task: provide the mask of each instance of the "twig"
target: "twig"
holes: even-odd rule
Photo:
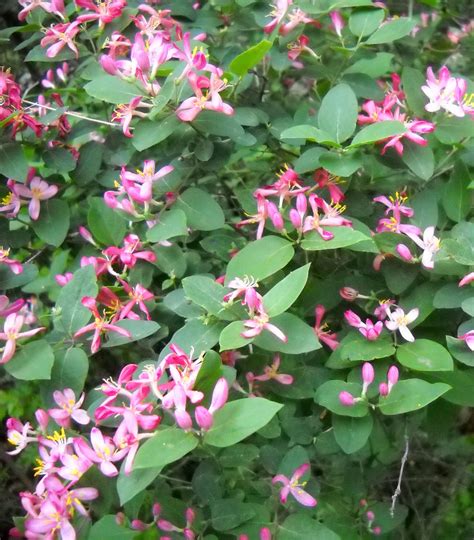
[[[110,122],[86,116],[76,112],[68,111],[64,111],[62,114],[73,117],[99,124],[115,127],[119,126],[115,123]],[[59,109],[46,105],[24,99],[22,101],[30,105],[40,107],[38,108],[43,108],[50,111],[57,112],[59,111]]]
[[[398,498],[401,493],[401,485],[403,477],[404,469],[408,458],[409,450],[409,440],[408,435],[405,431],[405,450],[401,460],[400,471],[399,470],[398,483],[396,489],[392,497],[392,502],[390,510],[390,514],[393,519],[394,516],[395,509],[396,503]]]

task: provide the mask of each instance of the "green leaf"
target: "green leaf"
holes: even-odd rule
[[[54,364],[51,373],[51,378],[47,388],[52,392],[55,390],[63,390],[66,388],[72,388],[77,398],[83,390],[89,367],[89,363],[87,355],[82,349],[71,347],[72,348],[59,350],[55,355]]]
[[[120,244],[124,237],[127,230],[127,222],[116,212],[105,204],[102,198],[95,197],[90,200],[89,210],[87,216],[88,227],[95,238],[100,242],[108,246]]]
[[[346,177],[350,176],[362,166],[362,160],[360,156],[352,154],[341,154],[333,152],[326,152],[320,156],[319,161],[321,166],[331,173],[337,176]]]
[[[451,389],[442,396],[444,400],[457,405],[468,407],[474,407],[474,393],[471,391],[474,386],[474,373],[472,369],[463,370],[457,369],[451,372],[431,373],[424,374],[424,377],[431,381],[439,381],[448,385]]]
[[[122,469],[117,479],[117,490],[119,497],[121,507],[138,494],[145,490],[156,478],[160,474],[162,467],[151,468],[132,470],[130,474],[126,475]]]
[[[348,227],[341,226],[339,227],[328,227],[327,230],[333,233],[334,237],[330,240],[325,240],[316,232],[311,232],[305,236],[301,244],[302,248],[309,251],[318,251],[348,247],[370,239],[370,238],[361,232]]]
[[[368,407],[367,402],[363,401],[357,402],[352,406],[346,406],[342,405],[339,399],[339,395],[342,391],[346,391],[350,393],[355,397],[360,396],[361,390],[361,385],[356,383],[351,383],[338,380],[331,380],[322,384],[316,391],[314,399],[319,405],[326,408],[332,412],[339,415],[353,417],[362,417],[368,414]]]
[[[460,288],[456,283],[448,283],[439,289],[433,297],[433,304],[436,309],[449,309],[460,308],[463,302],[471,297],[472,293],[469,287]]]
[[[54,148],[44,153],[43,158],[46,166],[56,172],[63,174],[67,173],[75,169],[76,165],[76,161],[70,151],[64,148]]]
[[[357,73],[361,73],[373,78],[377,78],[389,73],[393,70],[393,64],[394,55],[386,52],[380,52],[367,58],[363,58],[353,63],[350,67],[345,70],[345,74]]]
[[[205,110],[193,121],[193,124],[198,130],[208,134],[216,135],[228,138],[238,142],[240,138],[245,137],[245,131],[235,118],[221,113]]]
[[[420,371],[453,371],[453,362],[451,356],[446,349],[436,342],[425,339],[418,339],[413,342],[405,343],[397,348],[397,359],[401,364],[410,369]]]
[[[432,177],[435,165],[435,160],[433,152],[428,146],[421,146],[416,144],[411,141],[407,141],[404,146],[404,150],[402,158],[403,161],[416,176],[426,181]]]
[[[442,201],[444,209],[449,218],[457,222],[462,221],[467,215],[472,208],[473,200],[473,192],[469,189],[470,179],[469,171],[463,162],[458,161],[455,166],[448,182],[445,187],[445,191]]]
[[[20,287],[31,282],[37,277],[38,273],[38,268],[33,264],[29,263],[23,265],[23,272],[19,274],[15,274],[5,265],[0,265],[0,290],[7,290],[15,288]]]
[[[436,129],[434,132],[435,137],[442,143],[448,145],[456,144],[467,138],[474,136],[474,123],[471,118],[467,114],[465,118],[449,117],[442,118],[437,124]]]
[[[25,156],[22,145],[16,142],[2,143],[0,146],[0,173],[6,177],[23,183],[26,179],[28,171],[28,161]]]
[[[356,126],[358,111],[358,106],[357,99],[352,89],[346,84],[342,83],[332,88],[325,96],[322,101],[318,116],[318,120],[319,128],[328,133],[334,141],[340,144],[346,140],[354,133]]]
[[[298,269],[293,271],[271,289],[263,298],[264,305],[269,316],[273,317],[282,313],[292,306],[303,290],[307,282],[310,263]]]
[[[148,242],[159,242],[179,236],[187,236],[186,216],[184,212],[178,208],[173,208],[160,215],[156,224],[152,228],[147,231],[146,235]]]
[[[146,441],[139,449],[134,464],[134,470],[152,468],[161,468],[168,464],[180,459],[193,450],[198,444],[198,438],[190,432],[186,432],[176,427],[172,427],[161,430],[158,430],[154,436]]]
[[[236,56],[229,64],[229,70],[239,76],[242,77],[251,69],[261,62],[272,46],[271,42],[267,40],[262,40],[262,41]]]
[[[353,34],[358,37],[365,37],[373,33],[380,25],[384,18],[385,14],[384,10],[380,9],[362,9],[353,12],[349,19],[349,28],[352,33]]]
[[[42,202],[41,205],[40,215],[37,221],[32,221],[32,228],[40,239],[49,244],[58,247],[62,244],[66,237],[69,230],[70,222],[70,213],[68,204],[64,201],[59,199],[51,199]]]
[[[286,129],[281,132],[280,137],[282,139],[298,139],[309,140],[315,142],[323,143],[330,142],[334,142],[332,136],[328,133],[311,125],[304,124],[302,125],[294,126]]]
[[[105,538],[108,540],[132,540],[137,536],[137,532],[125,527],[118,525],[116,515],[107,515],[103,517],[92,526],[87,537],[87,540],[104,540]]]
[[[96,274],[93,265],[88,265],[76,270],[71,281],[62,288],[59,294],[56,305],[56,309],[59,318],[55,321],[56,327],[71,336],[88,322],[91,316],[91,312],[81,304],[81,299],[86,296],[96,297],[98,292]]]
[[[388,43],[395,41],[409,34],[416,25],[416,20],[408,18],[402,17],[386,23],[377,30],[365,43],[369,45]]]
[[[264,238],[249,243],[232,258],[228,265],[226,275],[226,283],[236,277],[244,278],[246,276],[252,277],[258,281],[265,279],[287,265],[293,257],[294,250],[290,242],[280,237],[274,236],[265,236]]]
[[[443,383],[439,383],[431,384],[423,380],[417,379],[401,380],[394,386],[388,396],[380,398],[379,403],[379,407],[381,412],[386,415],[396,415],[419,410],[437,399],[450,390],[450,386]]]
[[[255,511],[251,504],[242,502],[234,499],[221,499],[213,502],[211,506],[211,520],[213,528],[218,531],[227,531],[236,527],[255,516]]]
[[[355,361],[367,361],[392,356],[395,352],[395,348],[392,341],[389,337],[382,336],[378,339],[374,341],[370,341],[365,338],[357,331],[353,331],[344,337],[340,344],[340,351],[338,351],[340,358],[344,360]]]
[[[20,348],[9,362],[4,365],[5,369],[9,374],[17,379],[24,380],[46,380],[50,379],[52,367],[54,362],[54,353],[47,341],[40,339],[28,343]]]
[[[195,354],[198,355],[211,349],[215,346],[219,339],[223,326],[221,322],[214,322],[207,324],[198,319],[192,319],[179,329],[172,337],[169,343],[174,343],[186,351],[190,351],[191,348],[194,348]],[[160,354],[159,358],[160,360],[170,352],[169,345],[167,345]]]
[[[220,206],[210,194],[198,188],[189,188],[179,196],[173,208],[181,209],[187,217],[187,223],[190,228],[202,231],[209,231],[218,229],[224,226],[225,220],[224,214]]]
[[[223,304],[223,298],[225,294],[224,288],[214,280],[206,276],[195,275],[183,279],[182,283],[186,296],[196,304],[202,307],[208,312],[222,320],[231,321],[239,316],[239,312],[230,305],[227,309]]]
[[[418,70],[408,66],[404,66],[402,73],[402,84],[406,97],[409,108],[417,115],[421,115],[425,114],[425,106],[427,99],[421,90],[421,86],[426,84],[426,76]]]
[[[74,171],[73,176],[76,182],[81,186],[86,185],[96,179],[101,167],[102,159],[104,151],[104,146],[94,141],[91,141],[81,146],[80,154],[77,165]]]
[[[282,407],[282,405],[263,398],[256,397],[240,399],[226,404],[214,414],[214,421],[213,425],[209,431],[204,434],[203,443],[222,448],[231,446],[243,440],[266,425]]]
[[[254,340],[254,344],[268,351],[281,352],[289,354],[302,354],[316,350],[321,348],[314,331],[315,330],[295,315],[288,313],[283,313],[271,319],[270,323],[278,327],[287,337],[288,341],[284,343],[266,329],[258,336]]]
[[[402,122],[394,120],[390,120],[388,121],[384,121],[371,124],[361,129],[356,135],[352,141],[350,148],[362,145],[371,144],[385,139],[391,137],[405,133],[406,129]]]
[[[278,540],[340,540],[340,536],[308,515],[301,512],[288,516],[279,528]]]
[[[337,443],[346,454],[352,454],[364,447],[373,429],[373,420],[372,415],[368,414],[367,416],[360,418],[346,417],[348,416],[333,415],[332,419],[332,423],[334,431],[334,435]]]
[[[142,89],[135,85],[108,74],[104,74],[85,84],[84,89],[88,95],[92,97],[108,103],[119,104],[128,104],[133,98],[144,94]]]
[[[140,152],[145,150],[163,141],[176,131],[181,124],[180,121],[174,113],[163,119],[158,121],[144,120],[138,123],[133,132],[132,144]]]
[[[241,335],[246,329],[243,324],[243,321],[235,321],[230,324],[223,329],[219,337],[220,350],[223,351],[241,348],[253,342],[253,339],[246,338]]]
[[[104,348],[109,348],[142,340],[154,334],[159,330],[160,326],[156,321],[142,320],[123,319],[115,323],[118,326],[127,330],[131,333],[131,339],[114,332],[108,333],[107,341],[103,345]]]
[[[452,356],[461,363],[474,368],[474,352],[469,349],[464,340],[458,339],[451,336],[446,336],[446,338],[448,349]]]

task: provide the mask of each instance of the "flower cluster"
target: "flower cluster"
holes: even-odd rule
[[[370,385],[374,382],[375,376],[375,370],[370,362],[365,362],[362,366],[361,372],[362,376],[362,381],[363,383],[361,393],[359,397],[355,397],[349,392],[345,390],[339,393],[339,402],[346,407],[351,407],[359,403],[367,400],[367,392]],[[378,389],[380,397],[385,397],[390,393],[394,385],[398,382],[399,376],[399,369],[393,365],[388,369],[387,376],[387,382],[381,382]]]

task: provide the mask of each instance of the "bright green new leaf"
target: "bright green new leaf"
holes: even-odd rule
[[[301,293],[307,282],[310,263],[298,269],[293,271],[277,284],[267,293],[263,297],[264,306],[269,316],[273,317],[282,313],[288,309],[294,303]]]
[[[262,41],[236,56],[230,63],[229,66],[230,71],[241,77],[263,60],[266,54],[272,48],[272,43],[267,40],[262,40]]]
[[[186,432],[176,427],[172,427],[161,430],[158,430],[153,437],[147,440],[139,449],[134,463],[134,470],[154,468],[160,468],[181,458],[193,450],[198,444],[198,438],[190,432]]]
[[[220,350],[223,351],[241,348],[253,342],[253,339],[247,339],[241,335],[246,329],[243,324],[243,321],[234,321],[223,329],[219,337]]]
[[[266,425],[282,407],[281,404],[270,401],[266,399],[257,397],[258,398],[246,398],[233,401],[228,403],[214,414],[214,423],[210,430],[204,436],[203,443],[222,448],[236,444],[246,438]]]
[[[448,384],[440,383],[431,384],[421,379],[410,379],[397,382],[392,389],[388,396],[380,398],[379,403],[379,407],[381,412],[386,415],[396,415],[419,410],[449,391],[451,387]]]
[[[361,232],[348,227],[338,226],[340,227],[328,227],[327,230],[333,233],[334,237],[329,240],[325,240],[316,232],[312,232],[306,235],[301,244],[302,248],[308,251],[320,251],[348,247],[370,239]]]
[[[211,277],[195,275],[183,279],[182,283],[186,296],[196,304],[202,307],[207,311],[222,320],[231,321],[237,318],[240,315],[235,306],[230,306],[226,308],[223,304],[223,300],[226,290]]]
[[[371,144],[375,142],[381,141],[387,138],[402,134],[406,131],[403,123],[395,120],[389,120],[371,124],[361,129],[356,135],[352,141],[350,147],[354,147],[362,145]]]
[[[334,142],[333,137],[328,133],[311,125],[307,124],[295,126],[286,129],[282,131],[280,137],[285,140],[292,139],[300,139],[307,140],[315,142],[323,143],[330,142]]]
[[[319,128],[330,135],[334,141],[340,144],[346,140],[354,133],[356,126],[358,110],[358,106],[357,99],[351,87],[343,83],[332,88],[325,96],[322,101],[318,116],[318,120]]]

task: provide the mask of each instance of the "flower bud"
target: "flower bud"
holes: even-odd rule
[[[130,524],[131,528],[135,530],[140,530],[142,531],[147,529],[147,523],[146,525],[143,521],[136,519],[134,520],[132,520]]]
[[[362,322],[360,318],[357,314],[350,310],[346,310],[344,313],[344,316],[346,320],[349,325],[357,328],[358,327],[362,324]]]
[[[399,371],[397,367],[393,365],[389,369],[387,375],[388,384],[388,388],[389,392],[390,392],[394,385],[398,382],[399,378]]]
[[[369,362],[365,362],[362,367],[362,379],[364,384],[369,385],[374,381],[375,375],[374,369],[371,363]]]
[[[176,422],[180,428],[184,430],[188,430],[192,428],[192,419],[188,412],[182,409],[177,409],[174,414],[175,416]]]
[[[372,530],[373,534],[377,536],[381,535],[382,531],[381,527],[379,526],[372,528]]]
[[[355,403],[355,398],[349,392],[345,391],[341,391],[339,394],[339,400],[342,405],[345,406],[349,407],[354,405]]]
[[[379,385],[379,392],[380,396],[384,397],[388,395],[389,393],[388,385],[384,382],[381,382]]]
[[[155,519],[160,515],[161,511],[161,505],[158,503],[154,503],[152,507],[152,513]]]
[[[270,528],[265,527],[260,530],[260,540],[271,540],[271,533],[269,529]]]
[[[292,224],[294,228],[298,230],[302,227],[302,220],[300,215],[297,210],[293,209],[291,209],[289,213],[289,217]]]
[[[382,263],[385,259],[385,255],[383,254],[378,254],[380,255],[376,255],[373,261],[373,267],[375,271],[380,271],[381,265]]]
[[[412,262],[413,260],[413,256],[409,249],[406,245],[402,244],[398,244],[396,247],[396,250],[399,256],[403,259],[408,262]]]
[[[41,430],[41,431],[45,432],[47,428],[49,420],[49,418],[48,414],[45,410],[41,409],[37,409],[35,413],[35,416]]]
[[[188,527],[190,527],[194,521],[196,516],[195,512],[193,508],[190,507],[186,509],[185,514],[186,523]]]
[[[373,521],[375,519],[375,515],[374,512],[370,511],[367,511],[366,513],[366,517],[368,521]]]
[[[362,507],[366,507],[368,504],[367,500],[365,499],[360,499],[359,504]]]
[[[162,519],[159,519],[157,525],[160,530],[162,530],[168,532],[176,531],[177,529],[172,523],[166,520]]]
[[[307,208],[307,200],[306,196],[302,193],[301,193],[297,195],[296,202],[296,208],[298,212],[302,215],[306,214]]]
[[[115,520],[116,524],[120,526],[124,524],[125,522],[125,514],[122,512],[118,512],[115,516]]]
[[[339,292],[340,296],[344,299],[348,301],[353,301],[357,299],[359,294],[359,293],[356,289],[349,287],[344,287],[339,290]]]
[[[201,429],[205,431],[209,430],[212,426],[213,422],[213,417],[209,410],[202,406],[197,406],[195,412],[195,418],[197,423]]]
[[[217,382],[214,388],[212,396],[211,404],[209,408],[209,411],[211,415],[216,411],[222,407],[227,402],[228,396],[228,385],[226,379],[222,377]]]
[[[183,531],[183,535],[185,540],[195,540],[196,537],[194,532],[190,529],[189,528],[185,528]]]
[[[78,229],[78,231],[82,238],[93,245],[96,246],[96,244],[93,238],[91,233],[85,227],[81,226]]]

